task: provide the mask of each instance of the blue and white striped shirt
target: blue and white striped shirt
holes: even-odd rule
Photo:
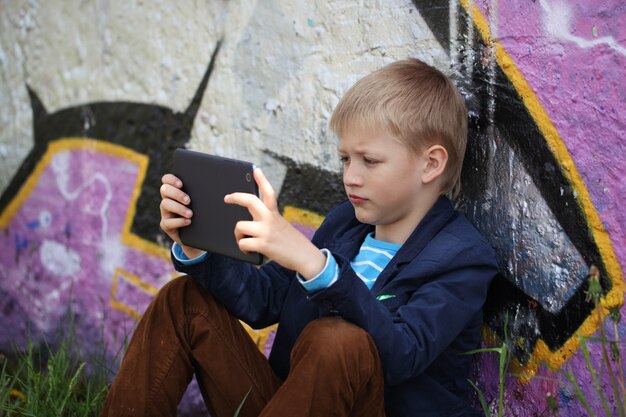
[[[357,255],[351,262],[351,267],[363,282],[371,289],[376,279],[396,253],[400,247],[399,245],[374,239],[372,233],[368,234]]]
[[[373,237],[373,233],[369,233],[366,237],[358,253],[350,264],[357,275],[366,285],[370,290],[380,274],[399,249],[401,245],[391,243],[378,240]],[[310,292],[317,291],[332,285],[338,278],[338,266],[334,258],[327,249],[321,249],[328,259],[325,267],[320,274],[306,282],[298,273],[298,279],[305,289]]]

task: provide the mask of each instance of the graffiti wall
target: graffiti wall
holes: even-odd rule
[[[491,241],[498,254],[502,273],[492,287],[485,309],[484,347],[510,350],[506,377],[500,377],[498,353],[477,353],[473,380],[495,413],[503,380],[505,416],[544,416],[617,415],[621,400],[612,387],[623,377],[626,333],[623,270],[626,265],[626,214],[620,208],[626,194],[626,153],[623,116],[626,106],[626,8],[620,0],[536,0],[525,2],[489,0],[384,1],[214,0],[199,2],[47,1],[0,1],[0,264],[0,352],[31,341],[53,340],[71,311],[81,351],[87,357],[106,345],[111,363],[157,289],[177,275],[169,263],[169,242],[158,229],[159,178],[170,169],[173,149],[184,147],[253,161],[262,167],[277,190],[284,215],[310,237],[329,208],[343,198],[337,142],[327,125],[335,103],[359,77],[393,60],[412,56],[436,66],[453,78],[466,99],[470,117],[470,144],[463,173],[464,189],[456,204]],[[180,412],[186,415],[205,415],[193,385]],[[264,352],[270,349],[274,330],[252,333]],[[588,404],[583,404],[572,378],[578,382]]]

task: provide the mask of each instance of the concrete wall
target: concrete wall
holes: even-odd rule
[[[498,252],[503,274],[495,284],[486,307],[485,346],[498,346],[506,336],[513,352],[505,387],[505,416],[586,415],[564,373],[570,370],[580,382],[594,411],[606,413],[586,365],[578,335],[606,335],[624,358],[625,325],[605,317],[625,312],[623,268],[626,264],[626,214],[620,207],[626,194],[626,152],[624,132],[626,45],[626,9],[620,0],[452,1],[303,1],[299,0],[146,2],[140,1],[0,1],[0,329],[0,350],[9,351],[11,342],[23,344],[29,331],[35,340],[54,336],[71,304],[82,350],[88,354],[101,341],[114,353],[158,288],[175,275],[168,261],[167,243],[158,229],[158,189],[161,175],[170,170],[172,149],[183,147],[251,160],[262,167],[279,193],[284,214],[306,233],[312,233],[328,208],[342,198],[336,140],[327,127],[329,116],[344,91],[361,76],[393,60],[410,56],[421,58],[453,76],[465,96],[470,112],[470,146],[464,171],[465,189],[457,204],[488,237]],[[498,391],[497,356],[478,353],[474,380],[495,408]],[[588,341],[589,352],[610,407],[617,407],[599,342]],[[598,309],[587,299],[589,266],[598,267],[603,301]],[[198,396],[189,394],[185,413],[198,413]],[[264,332],[261,349],[271,346],[272,332]],[[609,359],[610,368],[623,371],[623,361]]]

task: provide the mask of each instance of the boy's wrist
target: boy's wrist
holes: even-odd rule
[[[180,244],[180,246],[183,252],[189,259],[193,259],[198,257],[205,253],[205,251],[203,250],[184,245],[185,244]]]
[[[307,281],[319,275],[323,271],[325,267],[327,262],[327,258],[318,248],[311,244],[311,250],[306,252],[305,256],[303,256],[303,261],[301,262],[297,272]]]
[[[338,266],[333,256],[328,249],[320,249],[326,258],[326,263],[323,270],[316,276],[306,281],[299,273],[296,275],[301,285],[306,291],[311,293],[330,287],[338,278]]]

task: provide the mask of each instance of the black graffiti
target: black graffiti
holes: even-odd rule
[[[602,287],[606,294],[612,287],[604,263],[586,217],[576,199],[576,192],[522,100],[503,70],[497,65],[489,74],[489,69],[480,65],[468,66],[489,52],[483,39],[478,37],[472,48],[467,47],[467,40],[470,32],[477,34],[479,29],[468,27],[470,20],[464,12],[459,12],[456,23],[461,49],[457,53],[461,73],[472,73],[467,79],[458,80],[462,88],[472,89],[467,103],[470,113],[470,127],[469,140],[463,172],[463,192],[458,201],[459,208],[463,210],[479,229],[488,222],[495,222],[493,212],[483,209],[485,195],[494,191],[488,189],[488,180],[484,167],[493,162],[489,160],[492,154],[489,143],[498,142],[504,143],[515,153],[545,202],[558,222],[558,226],[567,236],[588,267],[593,264],[600,268]],[[560,309],[552,312],[522,290],[519,283],[525,280],[549,280],[551,275],[547,269],[538,276],[524,276],[524,270],[512,272],[506,268],[507,251],[521,251],[525,257],[540,257],[541,264],[550,265],[552,254],[548,251],[537,251],[532,247],[515,244],[511,235],[511,224],[499,224],[489,230],[500,229],[504,237],[483,230],[495,248],[501,261],[502,273],[491,288],[485,310],[487,323],[503,338],[507,321],[509,335],[516,339],[515,354],[523,363],[529,359],[540,337],[553,352],[571,338],[592,310],[591,304],[585,301],[584,294],[588,287],[584,271],[574,271],[582,275],[571,297],[559,301]],[[449,1],[420,2],[415,0],[414,4],[445,50],[450,52],[449,22],[446,13],[449,9]],[[544,239],[549,240],[551,235],[547,234]]]
[[[450,55],[450,4],[449,0],[429,0],[425,1],[421,0],[413,0],[413,3],[421,15],[427,23],[433,34],[442,48]]]
[[[158,211],[160,178],[165,172],[171,172],[173,150],[184,145],[188,142],[193,123],[212,73],[221,42],[218,42],[213,51],[207,68],[190,104],[184,112],[175,112],[166,107],[156,105],[130,102],[97,102],[64,109],[50,115],[34,90],[27,86],[33,112],[34,145],[14,175],[11,181],[0,197],[0,212],[4,210],[26,181],[46,151],[49,143],[56,140],[69,137],[81,137],[102,140],[127,147],[148,156],[149,160],[146,176],[137,202],[136,215],[133,221],[131,231],[142,238],[152,241],[161,233],[158,224],[160,216]]]
[[[306,209],[324,215],[337,204],[346,198],[340,173],[308,164],[297,163],[291,159],[285,156],[276,154],[270,150],[266,150],[265,152],[283,163],[287,168],[285,178],[279,194],[279,205],[281,208],[288,205]]]

